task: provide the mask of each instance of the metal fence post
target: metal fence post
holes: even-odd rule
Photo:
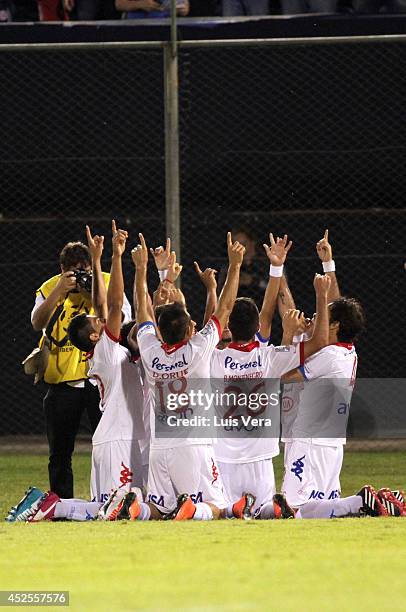
[[[165,101],[165,161],[166,183],[166,234],[172,238],[172,246],[176,253],[179,262],[181,256],[180,229],[180,199],[179,176],[179,115],[178,92],[178,53],[176,15],[176,0],[171,0],[171,42],[164,47]]]

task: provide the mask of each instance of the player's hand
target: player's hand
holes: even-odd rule
[[[203,271],[200,269],[199,264],[195,261],[194,263],[195,269],[202,283],[203,283],[207,290],[217,290],[217,283],[216,279],[215,274],[217,274],[217,270],[211,268],[207,268]]]
[[[175,287],[173,287],[169,289],[169,302],[172,303],[172,302],[179,303],[184,305],[186,304],[185,299],[183,292],[179,289]]]
[[[316,294],[316,295],[323,296],[327,296],[331,283],[331,278],[327,275],[325,275],[315,274],[314,281],[313,283]]]
[[[164,305],[169,303],[170,288],[160,283],[160,284],[156,290],[153,294],[153,307],[155,308],[158,306]]]
[[[138,8],[147,12],[154,11],[162,11],[163,9],[162,5],[158,2],[154,0],[142,0],[142,2],[139,2]]]
[[[146,243],[144,237],[140,232],[139,236],[140,240],[140,244],[132,249],[131,254],[133,262],[136,267],[147,266],[148,262],[148,251]]]
[[[272,233],[269,234],[270,239],[271,247],[266,244],[263,245],[268,258],[271,264],[275,266],[279,266],[283,265],[286,259],[288,253],[292,245],[292,241],[288,241],[288,236],[285,234],[283,238],[277,237],[276,242]]]
[[[124,230],[119,229],[117,230],[115,221],[112,219],[112,239],[113,255],[122,256],[125,250],[126,245],[126,241],[128,237],[128,232]]]
[[[227,245],[229,264],[233,266],[236,265],[241,266],[245,252],[245,247],[236,240],[233,244],[231,232],[227,232]]]
[[[157,270],[162,271],[168,269],[170,264],[171,248],[171,239],[167,237],[165,250],[162,246],[160,246],[154,249],[150,247],[150,251],[154,259],[156,266]]]
[[[288,309],[282,319],[282,323],[284,334],[287,334],[292,337],[304,332],[299,330],[303,329],[302,328],[304,315],[299,310],[293,309]]]
[[[56,287],[58,290],[60,295],[62,296],[69,292],[77,289],[77,284],[74,272],[72,271],[68,271],[62,273],[57,283]]]
[[[86,225],[86,232],[87,240],[91,257],[93,261],[100,261],[103,252],[104,244],[104,235],[100,236],[98,235],[92,236],[91,231],[88,225]]]
[[[172,251],[170,255],[168,271],[167,276],[165,280],[171,283],[175,283],[177,279],[182,272],[183,266],[176,261],[176,252]]]
[[[333,256],[332,247],[328,239],[329,229],[325,229],[324,237],[321,240],[317,242],[316,247],[317,253],[319,257],[322,262],[327,262],[332,260]]]

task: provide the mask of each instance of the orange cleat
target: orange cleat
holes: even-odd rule
[[[400,501],[398,497],[388,488],[381,488],[377,493],[380,500],[390,516],[406,516],[406,507],[404,502]]]
[[[252,509],[254,505],[256,500],[255,496],[250,493],[245,493],[240,500],[233,504],[232,510],[235,518],[238,518],[244,520],[250,520],[253,518]]]
[[[275,517],[275,519],[295,519],[295,512],[289,505],[286,498],[283,494],[275,494],[273,497],[273,502]]]
[[[196,507],[191,499],[188,494],[183,494],[178,497],[177,511],[175,515],[173,520],[177,521],[182,520],[189,520],[193,519],[193,517],[196,511]]]

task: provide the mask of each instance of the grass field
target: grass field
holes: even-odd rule
[[[169,523],[72,523],[0,524],[1,553],[0,560],[1,590],[70,590],[70,609],[87,611],[166,610],[214,611],[265,610],[381,610],[404,610],[406,606],[406,521],[402,519],[348,519],[316,521],[269,521],[244,523],[236,521]],[[401,452],[348,452],[345,456],[342,478],[343,495],[353,494],[367,481],[375,485],[406,488],[406,454]],[[47,458],[42,455],[0,455],[1,515],[20,498],[29,484],[47,488]],[[75,455],[76,496],[88,497],[89,454]],[[276,461],[277,482],[281,483],[281,458]]]

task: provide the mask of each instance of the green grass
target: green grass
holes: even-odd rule
[[[251,610],[305,610],[404,610],[406,593],[405,573],[406,569],[406,522],[402,519],[335,519],[320,521],[269,521],[244,523],[235,521],[172,523],[52,523],[0,525],[0,589],[69,590],[71,599],[70,609],[83,611],[168,610],[226,611]],[[348,453],[345,457],[342,479],[343,494],[354,494],[366,481],[378,486],[406,487],[406,457],[404,453]],[[46,457],[39,455],[0,455],[0,480],[2,484],[1,513],[18,500],[28,484],[47,487]],[[89,457],[86,453],[75,456],[76,496],[88,497]],[[280,484],[281,464],[280,458],[277,462],[277,480]]]

